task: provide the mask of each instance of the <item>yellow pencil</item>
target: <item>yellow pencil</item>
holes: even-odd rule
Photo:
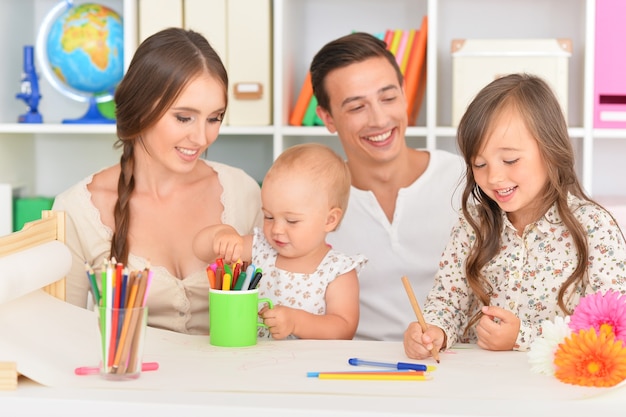
[[[321,373],[318,375],[318,379],[334,380],[380,380],[415,381],[423,381],[431,379],[431,377],[424,375],[415,375],[409,372],[401,375],[396,373],[392,374],[387,374],[383,372],[377,374],[373,373]]]
[[[413,290],[407,277],[403,275],[402,281],[414,311],[414,312],[423,332],[426,332],[427,328],[427,325],[420,308],[417,300],[414,294]],[[433,346],[431,353],[436,362],[440,364],[439,354],[438,350]]]

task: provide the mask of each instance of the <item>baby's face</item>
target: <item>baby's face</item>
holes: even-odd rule
[[[291,258],[303,256],[325,245],[327,219],[330,211],[327,191],[323,189],[317,189],[311,179],[294,173],[270,178],[264,181],[261,192],[264,217],[264,234],[272,246],[283,256]]]

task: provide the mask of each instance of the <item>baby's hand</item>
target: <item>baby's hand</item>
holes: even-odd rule
[[[227,263],[232,263],[241,258],[243,247],[243,238],[238,233],[230,231],[223,231],[216,235],[213,243],[214,247],[214,251],[218,258],[222,258]]]
[[[263,318],[264,324],[268,326],[270,332],[273,338],[278,340],[286,338],[293,333],[295,326],[292,315],[293,309],[283,306],[278,305],[273,308],[264,307],[258,314]]]

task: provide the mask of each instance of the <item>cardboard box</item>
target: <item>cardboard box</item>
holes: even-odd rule
[[[468,105],[479,91],[486,85],[495,79],[504,75],[522,72],[534,74],[541,77],[551,86],[560,102],[564,113],[567,119],[568,83],[568,67],[572,49],[572,43],[570,39],[551,39],[456,39],[452,41],[451,49],[452,61],[452,125],[457,126]]]

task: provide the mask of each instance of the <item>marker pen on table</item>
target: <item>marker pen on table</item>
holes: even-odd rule
[[[430,371],[436,370],[436,367],[428,365],[403,362],[391,363],[369,361],[356,358],[350,358],[348,361],[349,364],[355,366],[367,366],[382,367],[400,370]]]

